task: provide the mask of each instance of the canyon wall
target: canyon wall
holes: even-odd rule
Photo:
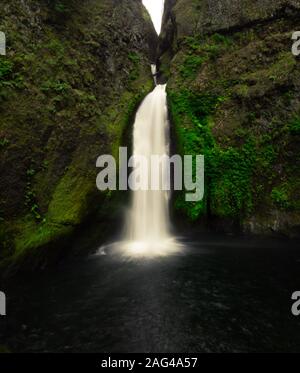
[[[35,1],[29,0],[8,2],[0,0],[0,30],[7,34],[7,56],[0,56],[0,168],[1,172],[0,187],[0,259],[12,262],[28,259],[29,266],[42,265],[49,260],[49,254],[56,258],[66,242],[69,247],[74,239],[74,232],[82,223],[98,225],[98,240],[105,231],[116,227],[115,219],[119,212],[121,204],[115,194],[101,193],[96,189],[96,159],[101,154],[116,154],[137,106],[153,86],[150,68],[157,42],[157,37],[150,18],[141,1],[131,0]]]
[[[176,213],[195,222],[196,227],[206,223],[215,229],[261,234],[282,234],[290,237],[299,236],[300,220],[300,165],[299,152],[300,130],[300,60],[291,54],[292,33],[300,28],[300,1],[242,0],[204,0],[200,1],[184,0],[166,0],[163,31],[161,35],[159,51],[160,79],[168,82],[170,112],[178,150],[185,154],[204,154],[206,165],[206,191],[204,201],[194,204],[186,203],[182,194],[177,196],[173,205]]]

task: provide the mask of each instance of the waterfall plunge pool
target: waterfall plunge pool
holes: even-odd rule
[[[196,236],[182,242],[186,249],[182,252],[166,256],[140,260],[136,258],[124,259],[118,255],[92,256],[87,259],[63,264],[54,270],[0,285],[7,297],[7,316],[0,318],[0,342],[13,352],[173,352],[300,352],[300,319],[292,315],[291,309],[293,302],[291,295],[300,288],[300,254],[296,244],[289,241],[209,236],[200,238]]]

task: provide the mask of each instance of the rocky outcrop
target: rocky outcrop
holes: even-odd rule
[[[281,16],[295,16],[300,9],[300,0],[294,0],[215,0],[211,1],[205,0],[198,3],[192,0],[166,0],[159,49],[159,55],[162,63],[168,62],[172,53],[181,39],[188,36],[210,34],[215,32],[226,31],[237,29],[252,25],[258,22],[265,22]]]
[[[287,15],[300,10],[300,4],[299,0],[205,0],[198,2],[191,0],[166,0],[166,6],[164,27],[164,31],[169,28],[168,23],[170,20],[176,28],[176,33],[178,38],[184,37],[188,35],[210,33],[222,30],[228,30],[234,28],[240,28],[256,22],[260,22],[274,18],[284,11]]]
[[[105,221],[111,226],[109,220],[112,210],[106,202],[113,204],[114,195],[102,194],[96,190],[95,182],[97,172],[95,164],[98,155],[116,153],[136,106],[147,92],[151,89],[153,84],[149,66],[154,57],[157,37],[149,16],[141,2],[134,0],[88,0],[84,1],[72,0],[39,1],[25,0],[21,1],[11,1],[1,5],[0,28],[7,35],[7,57],[0,56],[0,103],[1,107],[0,130],[1,171],[0,190],[1,245],[0,258],[19,258],[35,251],[43,258],[47,250],[39,250],[46,247],[54,251],[61,247],[60,243],[73,234],[75,229],[94,213],[98,218],[100,236],[105,230]],[[118,210],[117,202],[114,211]]]
[[[279,233],[290,236],[298,236],[300,231],[300,212],[299,197],[300,175],[299,170],[300,102],[299,89],[300,83],[299,60],[291,54],[292,32],[299,29],[300,19],[299,13],[300,1],[279,1],[217,0],[211,1],[167,0],[164,18],[164,25],[160,43],[160,70],[163,80],[168,79],[168,91],[171,116],[179,150],[186,154],[204,154],[206,159],[206,197],[201,203],[187,204],[180,194],[174,204],[177,213],[187,216],[197,224],[201,222],[226,229],[234,227],[249,233],[266,234]]]

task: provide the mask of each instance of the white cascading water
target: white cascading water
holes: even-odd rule
[[[126,217],[126,230],[124,240],[120,243],[116,243],[111,246],[121,249],[122,253],[128,256],[135,256],[150,257],[166,255],[180,250],[181,246],[172,236],[170,232],[169,205],[169,200],[170,192],[162,189],[164,169],[158,179],[160,180],[154,180],[154,184],[162,186],[158,190],[147,189],[149,190],[140,189],[132,192],[132,203]],[[134,125],[133,142],[133,155],[145,157],[149,166],[151,156],[160,156],[169,155],[169,127],[167,103],[166,85],[157,85],[156,69],[156,65],[152,64],[151,69],[156,87],[143,101],[137,112]],[[154,3],[149,0],[142,0],[149,11],[157,31],[159,34],[161,26],[161,21],[164,5],[164,0],[158,0]],[[151,184],[151,169],[142,169],[141,178],[145,178],[146,184]],[[99,250],[101,254],[105,254],[105,246]],[[143,180],[139,180],[139,184],[144,184]]]
[[[151,64],[151,70],[154,80],[155,86],[157,86],[157,74],[156,76],[157,72],[157,68],[155,64]]]
[[[141,105],[136,115],[133,138],[133,156],[144,156],[149,166],[151,163],[151,156],[156,155],[161,156],[169,154],[168,127],[166,100],[166,89],[165,85],[157,85],[155,89],[147,96]],[[168,210],[169,192],[162,190],[138,190],[133,192],[133,198],[132,207],[130,211],[129,237],[131,241],[159,242],[161,240],[165,240],[169,235],[169,215]],[[150,179],[151,171],[150,169],[144,172],[140,177],[145,177],[145,182]],[[144,181],[140,180],[143,185]]]
[[[170,192],[162,189],[164,171],[159,175],[155,174],[154,177],[158,177],[158,180],[151,180],[151,168],[144,170],[141,176],[144,180],[139,179],[139,183],[144,184],[144,182],[150,186],[152,181],[153,183],[160,186],[159,190],[137,190],[132,192],[132,205],[127,216],[127,224],[125,241],[123,248],[130,254],[147,256],[164,255],[179,248],[170,233],[169,210],[169,198]],[[138,157],[141,156],[147,159],[147,164],[151,165],[151,155],[160,156],[169,155],[169,126],[167,104],[166,85],[157,85],[153,91],[145,98],[137,112],[134,125],[133,140],[133,155]],[[153,65],[152,70],[153,75],[157,72]]]

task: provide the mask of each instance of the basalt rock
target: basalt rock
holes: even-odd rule
[[[261,234],[281,234],[294,237],[299,236],[300,228],[300,172],[299,148],[300,134],[300,98],[299,94],[300,80],[299,68],[300,60],[292,54],[292,34],[300,28],[300,0],[205,0],[196,2],[191,0],[167,0],[159,49],[160,80],[168,81],[169,103],[174,135],[179,151],[185,154],[204,154],[206,161],[206,197],[201,203],[189,204],[178,194],[173,207],[182,221],[182,215],[199,225],[205,223],[213,229],[220,227],[227,231],[233,227],[243,232]]]
[[[254,23],[270,20],[276,18],[279,14],[294,15],[300,10],[300,4],[299,0],[203,0],[198,2],[191,0],[166,0],[163,29],[163,36],[170,31],[175,31],[177,37],[179,38],[195,34],[203,34],[232,29],[234,28],[238,29]],[[174,26],[170,30],[170,22]]]
[[[34,255],[35,261],[28,261],[30,267],[46,262],[50,251],[55,258],[61,254],[61,243],[70,246],[74,233],[82,223],[88,221],[88,226],[98,224],[98,236],[117,225],[111,211],[118,212],[121,204],[114,200],[115,196],[98,192],[96,188],[96,158],[102,154],[114,154],[124,139],[124,135],[137,105],[152,88],[153,84],[150,69],[156,51],[157,37],[150,18],[141,1],[131,0],[61,0],[23,1],[1,2],[0,30],[7,34],[7,57],[0,56],[0,173],[0,219],[0,259],[12,258],[11,262]]]

